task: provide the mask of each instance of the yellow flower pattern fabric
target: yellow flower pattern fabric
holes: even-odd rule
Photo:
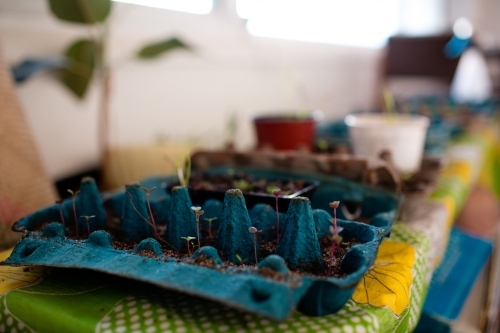
[[[413,280],[412,269],[415,263],[415,250],[413,246],[409,244],[385,239],[381,245],[376,259],[374,264],[359,284],[352,297],[355,302],[362,304],[368,304],[377,307],[387,307],[399,317],[410,304],[410,288]]]
[[[20,267],[4,266],[0,266],[0,296],[14,289],[27,286],[38,282],[42,280],[44,276],[48,275],[48,269],[41,267]],[[6,260],[9,256],[12,251],[12,249],[0,252],[0,262]]]

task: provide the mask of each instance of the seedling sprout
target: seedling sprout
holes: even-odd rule
[[[63,213],[62,205],[63,201],[62,199],[59,199],[54,202],[57,204],[59,204],[59,211],[61,223],[64,225],[65,223]]]
[[[209,237],[211,240],[212,236],[212,222],[217,219],[217,217],[214,217],[210,218],[204,218],[204,220],[206,220],[208,222],[209,226]]]
[[[200,209],[202,208],[200,207],[196,207],[194,206],[190,208],[194,211],[196,217],[197,233],[198,248],[202,247],[201,246],[200,241],[200,234],[199,219],[202,214],[203,216],[204,211]]]
[[[187,245],[187,249],[190,256],[192,254],[190,245],[191,241],[192,240],[196,238],[194,237],[189,236],[185,237],[181,237],[181,238],[186,240]]]
[[[257,249],[257,241],[258,235],[263,231],[261,230],[256,230],[258,229],[254,227],[250,227],[248,230],[249,232],[253,234],[254,240],[254,252],[256,265],[258,264]]]
[[[239,254],[235,254],[236,259],[241,263],[243,263],[243,260]]]
[[[153,187],[150,189],[146,189],[148,188],[141,187],[141,188],[146,194],[146,199],[152,225],[154,229],[155,230],[156,230],[156,226],[152,210],[150,204],[150,193],[154,191],[156,188],[157,187]]]
[[[66,190],[72,195],[72,203],[74,216],[76,231],[76,237],[78,237],[78,221],[76,209],[76,197],[80,191],[79,190],[75,192],[70,189]]]
[[[278,201],[279,197],[282,193],[282,191],[278,188],[277,188],[273,190],[272,193],[275,197],[275,206],[277,222],[277,243],[279,243],[280,237],[280,223],[278,205]]]
[[[80,216],[84,218],[85,218],[87,224],[88,232],[89,237],[90,235],[90,228],[89,221],[91,218],[95,218],[95,215],[91,215],[93,216]]]
[[[328,266],[328,275],[331,275],[335,252],[335,251],[337,247],[339,251],[340,249],[340,245],[343,239],[339,234],[343,229],[342,227],[338,227],[337,223],[336,210],[339,206],[340,201],[334,201],[329,203],[330,207],[334,208],[333,209],[334,214],[334,218],[330,220],[333,225],[329,228],[332,235],[331,237],[332,241],[332,243],[330,251],[330,263]]]

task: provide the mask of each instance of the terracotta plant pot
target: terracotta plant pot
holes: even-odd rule
[[[271,148],[277,150],[312,150],[315,137],[315,128],[316,120],[309,116],[305,118],[294,116],[288,116],[264,116],[255,118],[254,123],[256,131],[258,148]]]

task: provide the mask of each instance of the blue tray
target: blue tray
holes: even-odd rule
[[[197,249],[191,257],[180,260],[165,256],[160,243],[155,239],[145,194],[138,185],[128,186],[126,192],[100,195],[92,179],[84,179],[76,201],[66,200],[60,205],[53,205],[24,218],[14,224],[13,230],[28,232],[5,263],[11,265],[40,265],[44,266],[91,269],[151,283],[162,287],[213,300],[247,311],[253,312],[278,320],[284,320],[294,308],[306,314],[315,316],[333,313],[339,310],[351,296],[357,284],[373,263],[382,237],[388,233],[387,216],[396,216],[389,208],[397,209],[397,200],[389,194],[377,199],[374,189],[351,185],[365,201],[375,199],[374,206],[363,202],[363,211],[372,215],[371,222],[382,224],[382,228],[361,223],[340,220],[339,225],[345,229],[341,234],[345,240],[355,238],[361,243],[351,247],[342,259],[342,265],[349,274],[343,278],[327,277],[292,273],[288,267],[300,270],[321,265],[317,258],[318,238],[328,234],[330,214],[320,209],[311,209],[336,199],[337,193],[331,192],[337,180],[330,179],[317,190],[312,200],[300,197],[293,200],[283,222],[282,237],[275,254],[261,259],[257,267],[248,265],[254,262],[253,236],[247,229],[253,225],[262,230],[264,238],[275,236],[275,215],[268,205],[257,205],[248,213],[241,191],[227,193],[223,203],[211,200],[203,204],[206,216],[219,214],[219,237],[214,247],[206,246]],[[186,188],[180,188],[172,195],[159,191],[151,192],[150,204],[158,226],[169,222],[163,237],[174,250],[185,244],[181,238],[196,235],[196,224],[191,202]],[[123,250],[114,249],[111,234],[137,244],[134,248]],[[88,227],[84,217],[78,220],[79,239],[74,239],[75,231],[73,205],[80,216],[96,216],[89,220]],[[145,187],[160,186],[166,179],[152,178],[140,183]],[[262,275],[264,268],[278,272],[281,278],[277,280]],[[210,259],[214,267],[205,267],[195,264],[199,258]],[[344,189],[338,189],[340,200],[345,197]],[[140,254],[145,250],[153,254],[148,257]],[[233,263],[222,262],[219,254]],[[112,220],[121,217],[117,225]],[[247,264],[244,268],[238,264]]]

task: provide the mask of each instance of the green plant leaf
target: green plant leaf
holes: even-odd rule
[[[147,45],[140,49],[137,54],[137,57],[144,59],[152,59],[157,57],[164,53],[169,52],[176,49],[184,49],[188,50],[192,48],[179,39],[174,37],[163,41]]]
[[[95,64],[95,56],[97,48],[94,42],[90,40],[79,40],[70,46],[65,53],[67,60],[66,67],[62,70],[61,79],[62,83],[76,95],[80,98],[83,98],[86,92],[94,72]]]
[[[78,23],[92,24],[98,22],[103,22],[109,15],[111,7],[111,0],[49,0],[50,9],[55,16],[61,20]]]

